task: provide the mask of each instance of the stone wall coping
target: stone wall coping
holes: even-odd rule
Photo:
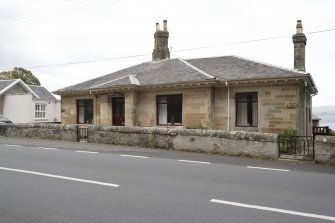
[[[331,136],[317,135],[315,138],[315,143],[318,144],[326,144],[334,146],[334,151],[335,149],[335,136]]]
[[[114,126],[104,126],[92,125],[88,127],[90,131],[95,131],[118,132],[128,133],[151,134],[155,134],[175,136],[179,135],[182,136],[197,136],[208,137],[206,136],[221,138],[240,140],[258,141],[265,142],[277,142],[278,136],[277,134],[263,133],[254,132],[236,131],[217,130],[195,129],[185,129],[173,128],[151,127],[136,127]]]
[[[137,127],[115,126],[86,125],[90,131],[94,131],[117,132],[126,133],[149,134],[154,134],[174,136],[189,136],[212,137],[239,140],[257,141],[264,142],[277,142],[278,136],[277,134],[265,133],[238,131],[215,130],[199,129],[186,129],[174,128],[152,127]],[[8,128],[37,128],[54,129],[75,130],[78,125],[72,124],[62,124],[40,123],[31,123],[29,124],[12,124],[4,125]]]
[[[43,123],[19,123],[15,124],[10,124],[2,125],[8,128],[37,128],[54,129],[63,129],[72,130],[77,128],[77,125],[61,124]]]

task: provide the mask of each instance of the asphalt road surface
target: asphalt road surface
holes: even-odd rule
[[[210,223],[214,222],[235,223],[258,223],[301,222],[305,223],[324,222],[335,222],[335,167],[299,162],[269,161],[170,151],[154,150],[127,147],[39,140],[0,138],[0,223],[61,223],[116,223],[120,222],[129,223],[184,223]]]

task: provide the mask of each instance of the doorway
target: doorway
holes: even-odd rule
[[[125,124],[125,102],[124,97],[113,97],[112,100],[112,124],[115,126],[124,126]]]

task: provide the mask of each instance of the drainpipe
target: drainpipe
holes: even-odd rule
[[[228,93],[228,107],[227,105],[228,112],[227,110],[228,114],[228,120],[227,131],[230,131],[230,89],[227,81],[225,81],[226,87],[227,85]]]

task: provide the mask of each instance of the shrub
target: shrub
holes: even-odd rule
[[[284,129],[284,130],[281,134],[283,137],[288,138],[292,136],[296,136],[298,135],[298,131],[296,129],[290,128],[286,128],[288,129]]]
[[[286,128],[288,129],[284,129],[282,133],[280,135],[280,142],[281,140],[280,147],[280,152],[283,153],[289,153],[289,144],[292,145],[290,142],[292,141],[292,137],[298,135],[298,131],[296,129],[290,128]]]

